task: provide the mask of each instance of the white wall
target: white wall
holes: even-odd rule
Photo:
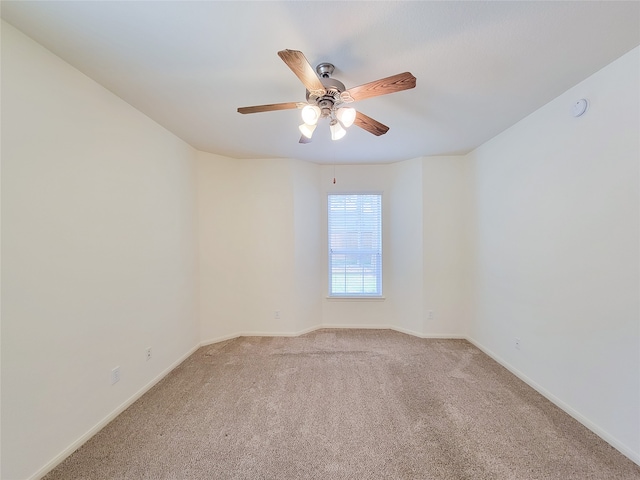
[[[391,327],[424,336],[463,336],[465,292],[461,287],[464,276],[460,264],[468,260],[462,230],[466,228],[461,191],[464,184],[464,163],[462,157],[447,157],[439,159],[416,159],[391,165],[319,166],[296,160],[278,159],[243,160],[198,153],[198,208],[200,247],[200,300],[201,338],[206,343],[243,334],[292,335],[322,326]],[[385,299],[327,299],[327,236],[326,197],[329,192],[378,192],[383,194],[383,286]],[[435,314],[433,320],[425,316],[425,282],[430,285],[428,292],[429,307]],[[423,194],[423,168],[427,165],[428,181],[434,188]],[[422,238],[425,219],[435,226],[428,230],[428,239]]]
[[[462,287],[465,271],[461,266],[468,258],[465,236],[467,206],[465,202],[466,168],[467,162],[461,156],[415,159],[387,165],[322,166],[323,206],[329,193],[383,193],[383,289],[384,301],[368,299],[327,299],[327,253],[326,240],[327,230],[326,207],[323,208],[323,304],[322,317],[324,325],[366,327],[391,327],[421,336],[457,337],[464,335],[466,291]],[[433,318],[429,318],[428,311],[433,311]],[[335,172],[336,184],[331,183]]]
[[[640,441],[639,174],[640,144],[639,96],[640,48],[636,49],[573,88],[470,154],[475,188],[473,195],[475,260],[473,317],[469,334],[480,345],[540,389],[634,460],[640,463]],[[570,110],[573,103],[584,96],[592,103],[585,116],[574,118]],[[514,337],[521,338],[521,350],[514,348]]]
[[[389,181],[388,195],[389,208],[387,214],[383,219],[383,225],[388,241],[384,246],[383,264],[387,282],[384,286],[388,304],[392,311],[386,320],[388,324],[419,334],[429,333],[433,334],[432,325],[427,325],[424,313],[424,298],[423,267],[424,249],[423,226],[424,221],[423,206],[423,162],[420,158],[387,166]]]
[[[424,291],[424,333],[439,333],[445,336],[466,335],[470,310],[470,284],[469,280],[470,264],[473,240],[470,234],[470,163],[467,158],[459,156],[424,157],[422,183],[423,207],[422,233],[424,254],[422,268]],[[431,319],[428,312],[433,312]]]
[[[308,208],[308,223],[314,225],[312,217],[317,210],[313,200],[299,190],[305,185],[314,186],[313,166],[306,167],[285,159],[267,159],[253,160],[231,159],[206,153],[198,153],[198,199],[200,278],[200,308],[201,340],[209,342],[241,334],[295,334],[308,325],[317,324],[309,292],[317,295],[317,285],[315,281],[303,283],[300,272],[301,265],[294,265],[295,256],[305,254],[304,239],[313,236],[314,229],[304,233],[303,225],[294,225],[294,218],[300,219],[305,216],[304,208]],[[311,304],[308,318],[303,317],[301,311]],[[309,258],[310,265],[317,265],[317,261]],[[294,182],[305,182],[294,189]]]
[[[389,290],[392,286],[388,256],[391,250],[390,229],[385,222],[390,212],[390,165],[343,165],[335,166],[323,165],[320,170],[321,186],[322,218],[321,222],[322,250],[322,270],[318,272],[322,279],[322,289],[319,293],[322,297],[322,325],[341,327],[387,327],[392,324],[394,309],[389,297]],[[327,299],[328,294],[327,207],[327,197],[328,193],[382,193],[382,207],[383,229],[382,233],[383,257],[383,273],[382,284],[385,300],[373,299]],[[335,177],[336,183],[332,183]]]
[[[4,22],[2,28],[2,473],[3,479],[22,479],[45,471],[62,458],[114,413],[198,344],[196,305],[195,150]],[[110,370],[117,365],[121,367],[121,382],[111,386]],[[145,348],[152,347],[153,360],[146,361]]]
[[[320,179],[320,166],[311,163],[291,160],[292,183],[294,208],[293,220],[294,236],[294,256],[293,260],[294,272],[294,286],[293,297],[295,326],[293,331],[300,332],[318,326],[321,322],[321,292],[323,291],[322,272],[325,265],[322,261],[322,247],[324,243],[322,235],[322,210],[325,205],[322,201]]]

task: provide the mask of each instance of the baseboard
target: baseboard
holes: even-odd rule
[[[317,327],[317,329],[366,329],[371,330],[392,329],[392,327],[388,325],[361,324],[322,324]]]
[[[472,338],[466,337],[464,338],[512,373],[569,415],[589,429],[635,463],[640,465],[640,453],[633,451],[596,425],[577,411],[520,371],[489,349]]]
[[[400,327],[394,326],[390,326],[389,329],[402,333],[403,333],[420,338],[427,339],[465,339],[466,341],[466,336],[459,334],[452,334],[448,333],[442,334],[425,334],[421,333],[408,329]]]
[[[360,325],[356,324],[348,325],[341,324],[337,325],[333,324],[322,324],[319,328],[351,329],[383,329],[392,330],[401,333],[407,334],[416,337],[426,339],[466,339],[466,336],[460,334],[436,333],[428,333],[426,334],[393,325]]]
[[[203,341],[199,345],[200,347],[209,345],[241,337],[295,337],[306,334],[324,327],[320,326],[314,326],[295,332],[269,332],[249,331],[239,332],[232,334],[225,335],[220,337],[216,337]]]
[[[210,345],[237,338],[244,335],[237,333],[233,333],[235,334],[230,334],[212,338],[201,342],[199,344],[199,348],[205,346]]]
[[[205,346],[245,336],[274,337],[295,337],[309,333],[321,329],[379,329],[392,330],[420,338],[449,339],[466,339],[466,336],[459,334],[424,334],[407,329],[391,325],[357,324],[322,324],[304,329],[297,332],[261,332],[251,331],[239,332],[209,339],[200,343],[200,346]]]
[[[154,386],[196,351],[200,345],[196,345],[160,373],[110,413],[74,442],[27,479],[30,480],[38,480],[47,474],[101,430]]]

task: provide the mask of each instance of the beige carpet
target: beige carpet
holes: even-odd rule
[[[320,330],[295,338],[244,337],[201,348],[174,371],[48,475],[46,479],[427,479],[437,480],[528,479],[589,480],[640,479],[640,468],[466,341],[420,339],[389,330]]]

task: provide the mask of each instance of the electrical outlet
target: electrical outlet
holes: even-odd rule
[[[120,381],[120,367],[118,366],[111,370],[111,383],[112,385]]]
[[[152,351],[151,347],[147,347],[149,348],[146,348],[146,359],[147,361],[151,360],[152,356]]]
[[[276,310],[274,314],[274,318],[276,319],[280,319],[280,311],[278,310]]]
[[[434,318],[434,313],[431,309],[429,312],[428,310],[428,318],[429,320],[433,320]]]
[[[521,348],[521,339],[517,337],[514,340],[514,345],[517,350],[520,350]]]

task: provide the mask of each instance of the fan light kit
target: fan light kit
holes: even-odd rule
[[[309,143],[320,119],[328,118],[332,140],[339,140],[345,136],[349,127],[353,124],[377,136],[385,134],[390,128],[346,105],[355,101],[414,88],[417,80],[409,71],[372,82],[347,90],[343,83],[332,77],[335,67],[330,63],[320,63],[314,71],[302,52],[293,50],[284,50],[277,53],[280,57],[300,80],[306,88],[306,102],[295,102],[272,104],[238,108],[239,113],[245,114],[299,108],[303,122],[299,127],[301,134],[300,143]]]

